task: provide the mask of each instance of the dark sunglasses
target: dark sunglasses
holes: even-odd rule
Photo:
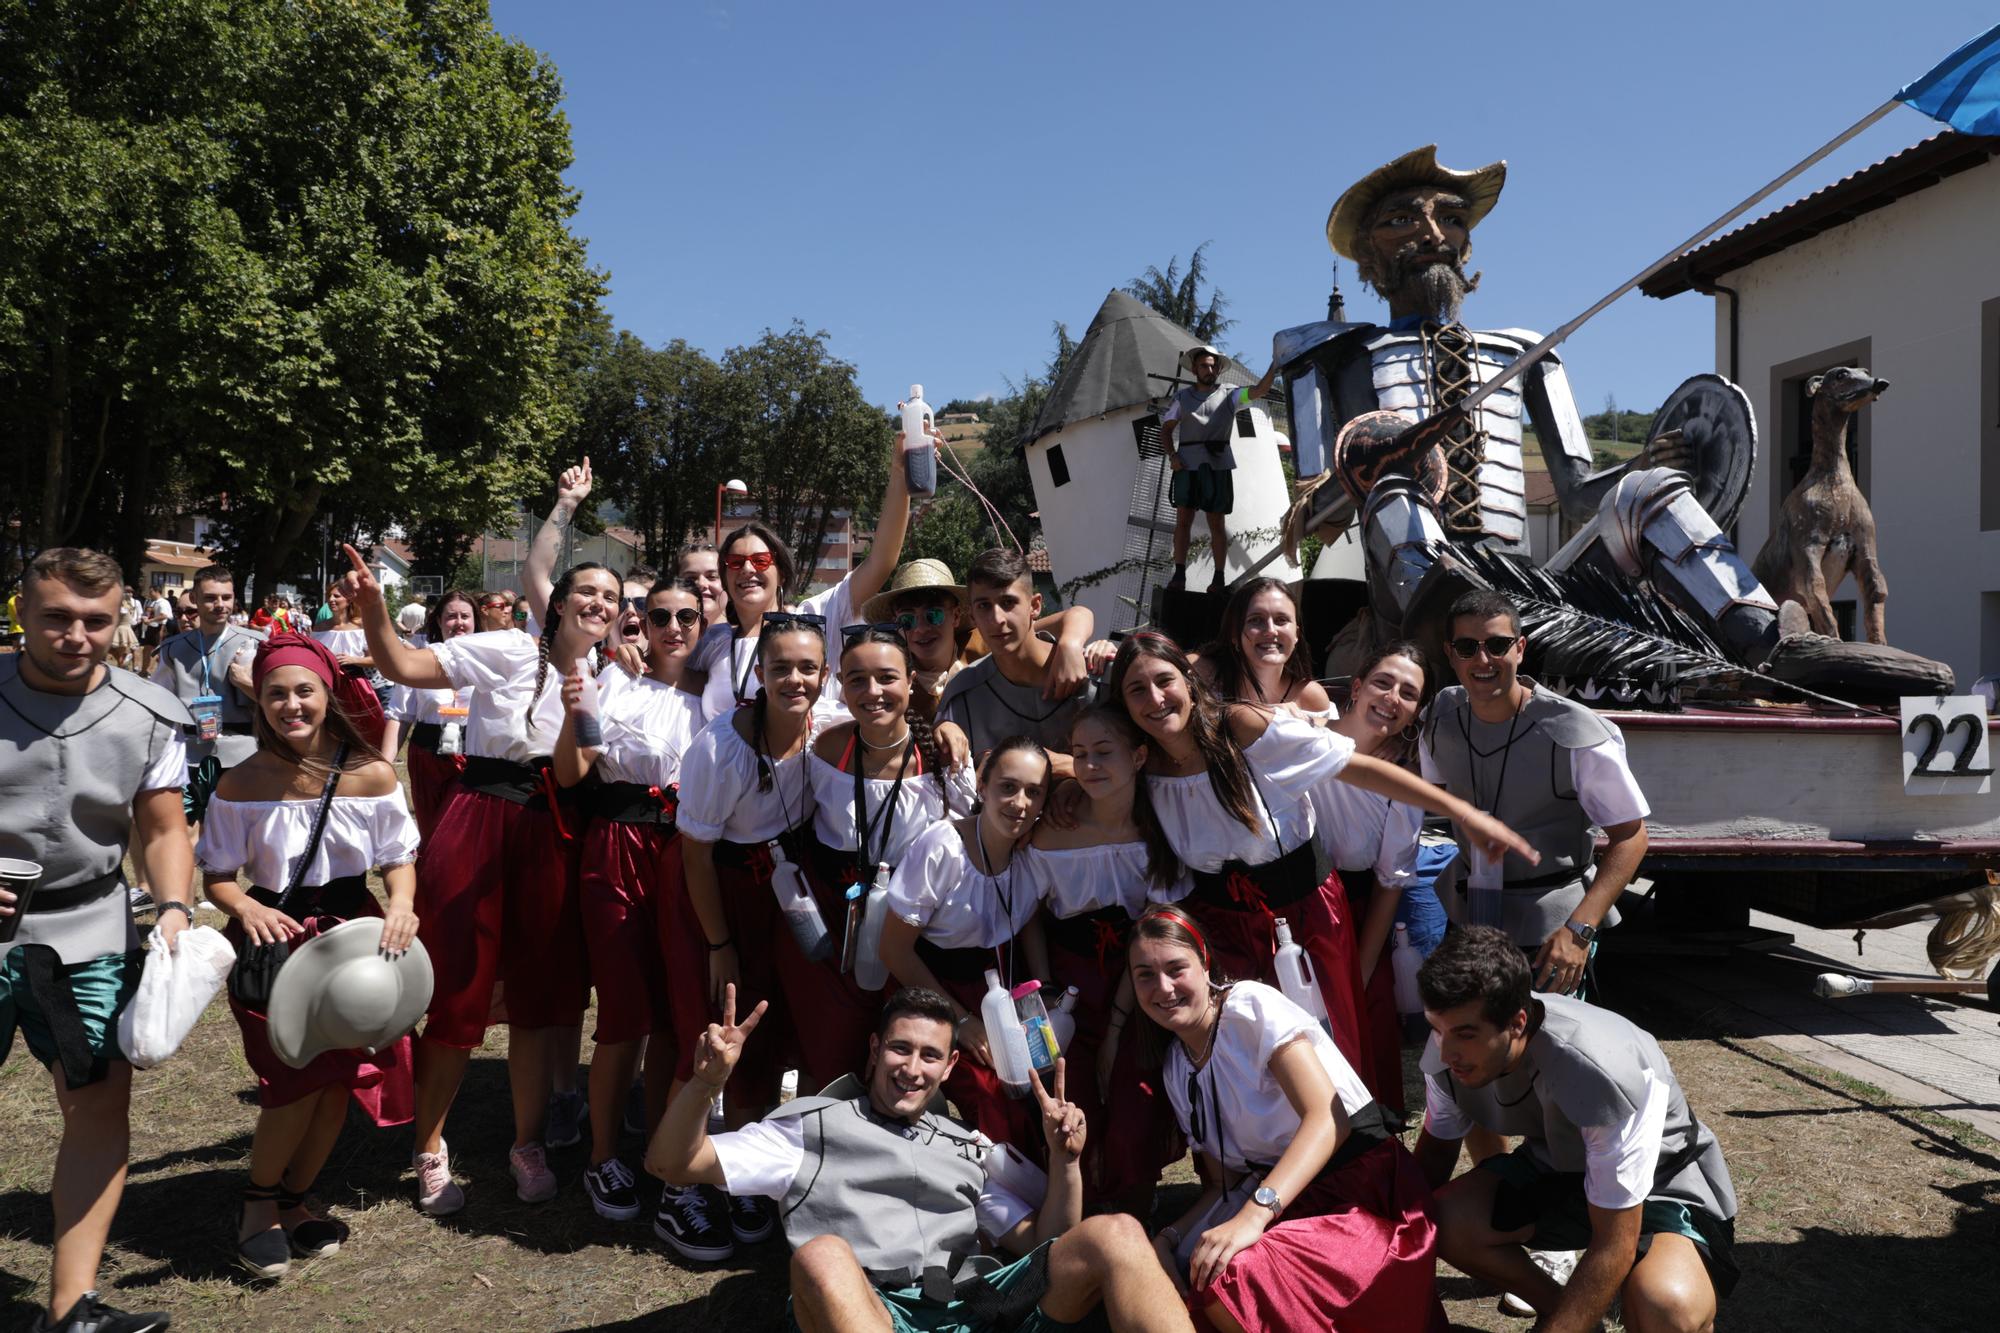
[[[872,623],[852,624],[842,628],[843,646],[851,646],[871,632],[877,631],[893,635],[900,640],[905,626],[897,623]]]
[[[822,615],[794,612],[765,612],[761,619],[762,629],[776,632],[801,629],[817,634],[824,639],[826,631],[826,618]]]
[[[949,613],[947,608],[940,606],[930,606],[917,610],[905,610],[896,615],[894,627],[906,631],[913,629],[920,623],[939,628],[944,625]]]
[[[665,629],[676,623],[683,629],[691,628],[701,621],[700,613],[696,609],[683,607],[675,609],[663,608],[651,608],[646,611],[646,619],[655,629]]]
[[[645,602],[650,594],[643,594],[636,596],[628,596],[621,599],[619,609],[621,615],[627,611],[644,614],[646,609]]]
[[[1485,638],[1461,637],[1450,640],[1449,645],[1454,656],[1462,660],[1474,660],[1482,648],[1490,658],[1498,659],[1506,655],[1521,640],[1518,635],[1494,636]]]
[[[515,610],[512,615],[513,620],[520,622],[526,622],[529,618],[529,613],[525,610]]]
[[[764,572],[770,569],[775,562],[775,557],[769,550],[745,555],[731,554],[724,562],[727,569],[738,572],[747,565],[757,572]]]

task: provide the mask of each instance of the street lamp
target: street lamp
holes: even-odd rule
[[[723,498],[725,493],[745,496],[749,494],[747,486],[740,479],[732,479],[717,485],[716,492],[715,519],[715,532],[714,541],[719,550],[722,539],[721,531]]]

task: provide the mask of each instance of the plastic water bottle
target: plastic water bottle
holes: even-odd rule
[[[1049,1013],[1048,1017],[1060,1048],[1067,1049],[1072,1045],[1076,1027],[1075,1010],[1080,1000],[1079,988],[1072,985],[1067,988],[1056,1009]]]
[[[1422,955],[1410,940],[1406,923],[1396,922],[1390,958],[1393,973],[1395,1002],[1406,1040],[1414,1039],[1427,1027],[1417,976],[1423,960]]]
[[[596,718],[599,713],[599,694],[595,675],[591,669],[588,655],[575,661],[574,670],[581,678],[581,691],[576,711],[585,717]]]
[[[1047,1174],[1008,1143],[991,1144],[981,1161],[982,1168],[987,1178],[1009,1194],[1038,1209],[1046,1197],[1048,1182]]]
[[[923,400],[921,384],[913,384],[910,388],[908,401],[899,404],[902,419],[904,464],[908,491],[914,497],[934,494],[936,486],[936,456],[927,427],[934,426],[934,415],[930,406]]]
[[[1309,957],[1300,945],[1294,942],[1289,925],[1284,918],[1275,918],[1276,941],[1275,968],[1282,992],[1291,1000],[1323,1023],[1331,1021]]]
[[[832,956],[833,942],[822,916],[799,867],[790,860],[778,838],[767,843],[774,862],[771,883],[784,920],[801,952],[811,961],[823,961]]]
[[[1467,924],[1505,929],[1504,880],[1504,858],[1489,857],[1475,845],[1469,848],[1467,888]]]
[[[986,992],[981,1002],[980,1011],[994,1071],[1008,1096],[1016,1099],[1028,1097],[1031,1072],[1026,1036],[1017,1018],[1014,1002],[1007,988],[1002,985],[997,970],[988,968],[985,972]]]
[[[882,989],[889,979],[887,967],[880,954],[880,944],[883,926],[887,912],[886,903],[890,874],[887,865],[878,864],[866,896],[856,949],[854,972],[856,984],[867,990]]]
[[[1052,1027],[1041,993],[1040,980],[1030,980],[1015,988],[1010,994],[1026,1041],[1030,1067],[1039,1075],[1052,1075],[1062,1047]]]

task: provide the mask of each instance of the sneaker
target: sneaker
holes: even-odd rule
[[[1546,1251],[1529,1249],[1530,1259],[1560,1286],[1565,1286],[1573,1272],[1580,1256],[1581,1251]],[[1537,1312],[1523,1299],[1508,1291],[1499,1298],[1498,1307],[1501,1313],[1518,1317],[1534,1317]]]
[[[629,1221],[639,1214],[641,1206],[636,1191],[636,1180],[632,1173],[619,1158],[613,1156],[600,1165],[587,1167],[584,1176],[585,1187],[593,1207],[600,1216],[615,1221]]]
[[[622,1124],[626,1134],[638,1136],[645,1134],[647,1117],[644,1087],[642,1083],[634,1083],[628,1091],[624,1109]]]
[[[547,1166],[544,1146],[538,1142],[510,1149],[509,1167],[517,1189],[517,1197],[524,1203],[541,1203],[552,1199],[558,1191],[557,1177]]]
[[[564,1149],[577,1146],[581,1141],[588,1108],[584,1095],[578,1091],[553,1093],[547,1102],[544,1144],[550,1149]]]
[[[728,1197],[728,1211],[731,1230],[736,1241],[741,1244],[757,1244],[769,1239],[776,1230],[775,1210],[770,1200],[756,1196],[732,1196]]]
[[[457,1213],[465,1206],[464,1191],[453,1181],[448,1155],[448,1145],[441,1141],[438,1153],[413,1153],[412,1164],[418,1176],[418,1203],[421,1211],[430,1216],[445,1216]]]
[[[146,1312],[128,1313],[117,1310],[103,1303],[94,1289],[81,1296],[60,1321],[50,1322],[45,1311],[41,1312],[32,1326],[35,1333],[155,1333],[170,1327],[170,1317],[164,1312]]]
[[[134,915],[154,909],[155,901],[147,889],[137,886],[128,886],[128,908]]]
[[[708,1191],[698,1186],[669,1187],[663,1191],[654,1224],[655,1234],[685,1258],[697,1262],[709,1262],[729,1259],[735,1254],[731,1231],[723,1216],[725,1210]]]

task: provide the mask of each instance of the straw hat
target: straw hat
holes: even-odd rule
[[[339,924],[293,950],[273,981],[268,1002],[268,1035],[273,1050],[289,1067],[303,1068],[322,1052],[340,1050],[380,1051],[410,1031],[426,1011],[433,992],[433,969],[423,943],[414,940],[407,952],[393,960],[381,956],[382,919],[367,916]]]
[[[1352,261],[1361,247],[1360,231],[1369,213],[1380,199],[1395,190],[1432,185],[1455,191],[1467,199],[1467,229],[1473,228],[1492,210],[1505,183],[1506,165],[1504,159],[1470,171],[1455,170],[1438,165],[1435,144],[1411,151],[1369,173],[1340,196],[1329,216],[1325,233],[1334,251]]]
[[[1192,362],[1198,355],[1207,354],[1216,356],[1218,360],[1226,363],[1227,357],[1218,349],[1211,344],[1199,343],[1182,351],[1179,358],[1179,364],[1182,369],[1193,372]]]
[[[860,611],[864,620],[871,623],[886,623],[892,611],[894,601],[902,593],[921,590],[935,590],[949,593],[963,606],[968,598],[965,587],[953,581],[950,567],[937,559],[921,558],[901,564],[894,572],[886,588],[863,604]]]

